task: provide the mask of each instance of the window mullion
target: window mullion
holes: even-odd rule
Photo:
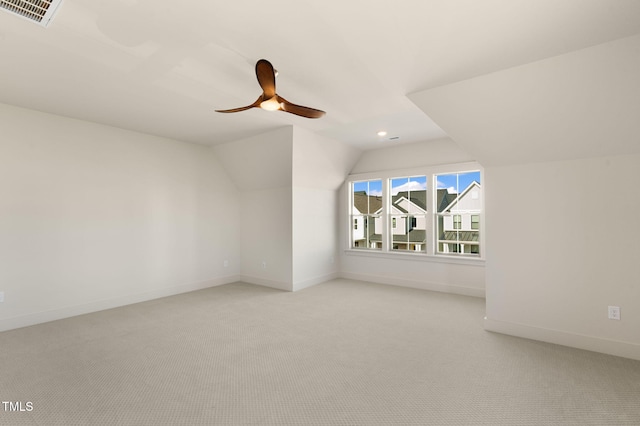
[[[386,252],[390,251],[391,245],[389,236],[390,232],[389,228],[390,206],[391,202],[389,184],[389,179],[383,179],[382,186],[383,202],[383,206],[381,214],[382,230],[382,251]]]
[[[435,176],[432,173],[427,176],[427,196],[426,205],[427,209],[426,232],[427,236],[426,247],[426,252],[428,256],[434,254],[437,243],[437,236],[435,230],[436,229],[435,222],[437,219],[435,205],[435,199],[437,192],[437,184]]]

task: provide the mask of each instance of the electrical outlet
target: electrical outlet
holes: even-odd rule
[[[229,264],[228,260],[224,260],[223,265],[224,267],[228,267],[229,265]]]
[[[0,302],[4,302],[4,292],[2,291],[0,291]]]
[[[620,307],[616,306],[608,306],[608,318],[614,320],[620,320],[621,316]]]

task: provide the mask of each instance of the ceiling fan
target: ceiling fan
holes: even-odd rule
[[[222,110],[216,110],[216,112],[225,113],[232,113],[247,110],[251,108],[258,107],[270,111],[274,111],[278,110],[283,111],[307,118],[319,118],[325,115],[324,111],[294,104],[288,101],[277,94],[275,80],[276,73],[271,63],[264,59],[260,59],[256,64],[255,68],[257,79],[263,91],[259,98],[253,104],[246,106],[232,109]]]

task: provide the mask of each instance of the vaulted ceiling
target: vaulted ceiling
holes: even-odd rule
[[[247,0],[228,1],[162,0],[65,0],[49,27],[44,28],[0,10],[0,102],[195,143],[217,145],[291,125],[368,150],[398,143],[437,139],[448,135],[489,164],[504,148],[504,141],[515,133],[518,120],[533,130],[536,122],[564,112],[568,106],[558,102],[546,113],[541,108],[559,91],[561,99],[582,94],[580,83],[593,86],[619,65],[620,57],[607,66],[607,50],[597,50],[600,45],[623,39],[614,48],[631,57],[630,71],[636,66],[640,48],[633,36],[640,33],[640,2],[636,0],[452,0],[361,1]],[[293,102],[327,111],[326,117],[314,121],[289,114],[254,109],[234,114],[217,114],[214,110],[251,104],[260,94],[253,67],[259,58],[269,59],[278,71],[278,93]],[[514,102],[530,99],[532,93],[542,96],[533,107],[525,108],[499,132],[494,126],[513,111]],[[607,112],[591,108],[584,117],[591,121],[610,118]],[[613,86],[620,91],[638,78],[623,71],[623,84]],[[581,66],[602,65],[581,78]],[[534,152],[527,144],[545,132],[524,138],[522,146]],[[600,94],[598,100],[613,102],[617,99]],[[378,130],[387,130],[387,136],[377,136]],[[580,124],[575,115],[569,124]],[[627,108],[636,104],[625,98]],[[597,49],[581,55],[581,49]],[[497,163],[515,158],[498,158]]]

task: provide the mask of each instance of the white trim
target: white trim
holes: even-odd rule
[[[259,285],[276,289],[286,291],[292,291],[292,283],[288,282],[271,280],[254,276],[244,275],[239,276],[239,281],[251,284]]]
[[[518,337],[531,339],[565,346],[633,359],[640,360],[640,345],[635,343],[620,341],[585,335],[570,333],[552,329],[548,329],[522,324],[496,320],[485,317],[484,322],[484,326],[485,330]]]
[[[339,278],[339,272],[335,272],[333,273],[320,276],[310,279],[293,283],[293,292],[298,291],[327,281]]]
[[[40,23],[40,25],[45,26],[43,27],[48,27],[51,22],[60,8],[62,4],[63,0],[53,0],[51,4]]]
[[[346,182],[358,181],[388,179],[406,176],[422,176],[430,174],[462,173],[466,172],[477,171],[481,171],[481,180],[484,179],[482,166],[476,162],[466,162],[464,163],[458,163],[438,165],[434,165],[405,169],[381,170],[381,171],[352,174],[347,177]]]
[[[396,260],[400,260],[424,262],[443,263],[484,267],[485,265],[485,259],[479,257],[474,255],[465,254],[426,254],[425,252],[403,251],[395,251],[385,252],[380,250],[352,248],[344,250],[345,255],[352,256],[359,256],[375,258],[386,258]]]
[[[241,280],[238,275],[231,275],[200,282],[157,289],[151,291],[127,295],[109,299],[102,300],[98,300],[83,304],[29,314],[0,320],[0,332],[62,319],[143,302],[189,292],[236,282]]]
[[[455,285],[405,279],[375,275],[363,274],[356,273],[342,272],[340,278],[356,280],[396,286],[412,288],[431,291],[483,298],[485,298],[485,289]]]

